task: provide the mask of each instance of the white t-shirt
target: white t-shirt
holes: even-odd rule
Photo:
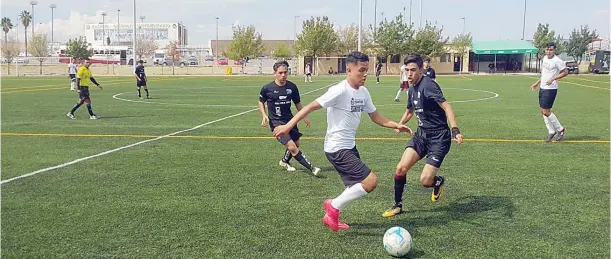
[[[559,74],[560,72],[566,68],[565,63],[557,56],[555,56],[551,59],[544,55],[542,65],[541,79],[540,88],[543,89],[558,89],[558,84],[556,80],[550,85],[547,85],[547,81]]]
[[[76,66],[75,64],[71,62],[71,63],[68,64],[69,72],[69,74],[76,74],[77,72]]]
[[[408,79],[406,69],[406,65],[402,65],[400,68],[401,72],[400,70],[401,80],[402,82],[407,81],[408,81]]]
[[[343,149],[351,149],[355,147],[355,142],[356,132],[361,120],[361,114],[364,112],[369,114],[375,112],[376,108],[366,87],[362,86],[358,89],[353,89],[345,79],[343,81],[329,88],[327,92],[318,98],[317,101],[323,108],[327,109],[327,128],[324,145],[324,151],[328,153],[336,152]]]

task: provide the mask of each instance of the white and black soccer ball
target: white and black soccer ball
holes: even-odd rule
[[[385,232],[383,239],[383,244],[385,249],[391,256],[398,257],[402,257],[406,255],[411,250],[412,246],[412,238],[410,233],[405,229],[401,227],[396,226],[389,229]]]

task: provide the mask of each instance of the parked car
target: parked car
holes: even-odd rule
[[[578,62],[577,64],[577,62],[573,60],[574,61],[567,61],[566,63],[566,67],[568,71],[569,75],[570,73],[579,74]]]
[[[199,63],[196,57],[192,56],[187,59],[187,63],[191,66],[195,66],[199,65]]]
[[[220,65],[228,65],[228,59],[224,57],[220,58],[217,60],[217,64]]]

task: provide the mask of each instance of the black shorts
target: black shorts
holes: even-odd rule
[[[382,71],[376,71],[376,72],[375,76],[378,77],[380,76],[381,72]]]
[[[290,141],[290,140],[295,141],[293,142],[298,141],[303,134],[300,133],[298,127],[296,126],[290,130],[288,134],[277,138],[280,143],[284,145]],[[271,119],[269,125],[272,132],[273,132],[274,128],[281,125],[284,125],[288,122],[284,121],[273,121]]]
[[[361,182],[366,179],[371,172],[371,170],[360,160],[360,156],[356,146],[351,149],[344,149],[331,153],[325,152],[327,158],[334,167],[340,176],[346,187],[349,187],[353,185]]]
[[[69,76],[71,80],[71,81],[75,81],[76,79],[76,75],[74,74],[69,74]]]
[[[554,103],[555,99],[557,95],[557,89],[540,89],[539,92],[539,104],[541,108],[546,109],[551,109]]]
[[[142,80],[138,80],[137,83],[137,87],[147,86],[145,85],[147,85],[146,81]]]
[[[451,145],[451,133],[450,129],[435,131],[425,131],[418,129],[414,137],[408,141],[407,148],[412,148],[417,152],[421,159],[427,156],[427,163],[438,168],[440,167],[446,155],[449,153]]]
[[[307,73],[304,75],[308,76],[311,76],[311,73]]]
[[[407,81],[402,81],[401,85],[400,86],[401,89],[405,89],[405,90],[409,88],[409,85]]]
[[[79,99],[82,100],[89,98],[90,98],[89,88],[87,87],[79,87]]]

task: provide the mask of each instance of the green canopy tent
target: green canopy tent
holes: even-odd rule
[[[477,73],[479,73],[479,65],[480,55],[494,55],[494,61],[495,67],[497,62],[497,55],[525,54],[529,54],[529,70],[531,69],[531,65],[532,55],[537,53],[537,48],[534,47],[532,43],[528,41],[519,40],[517,41],[496,41],[474,42],[471,45],[471,50],[476,57],[477,67]],[[506,74],[506,68],[505,71]]]

